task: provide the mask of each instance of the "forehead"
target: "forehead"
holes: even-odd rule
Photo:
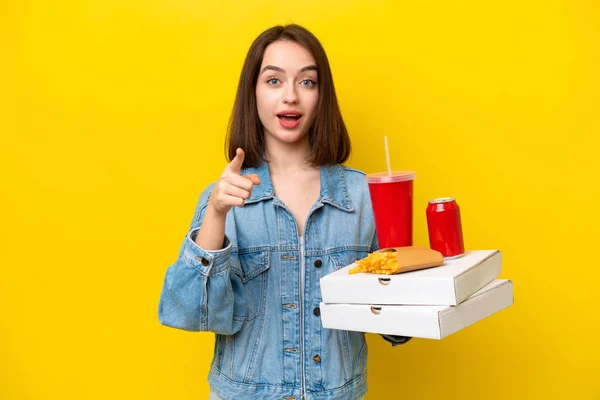
[[[264,53],[261,69],[267,65],[272,65],[283,69],[288,72],[297,70],[309,65],[315,65],[316,63],[310,52],[305,48],[294,42],[288,41],[276,41],[267,46]]]

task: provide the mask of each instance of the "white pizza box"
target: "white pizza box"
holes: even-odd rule
[[[426,305],[457,305],[481,288],[499,276],[502,270],[501,252],[497,250],[477,250],[466,252],[462,257],[452,260],[446,260],[441,266],[393,275],[386,275],[367,273],[349,274],[349,270],[357,264],[351,264],[325,276],[320,279],[322,299],[323,303],[365,304]]]
[[[512,305],[513,301],[513,283],[509,280],[494,280],[457,306],[428,306],[337,304],[320,303],[322,324],[324,328],[423,338],[436,339],[441,339]]]

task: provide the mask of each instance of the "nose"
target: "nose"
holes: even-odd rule
[[[293,84],[286,85],[286,88],[284,89],[283,100],[284,104],[295,104],[298,102],[298,98],[296,90],[296,85],[292,83]]]

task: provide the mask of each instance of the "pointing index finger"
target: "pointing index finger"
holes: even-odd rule
[[[240,148],[237,148],[236,152],[236,156],[233,159],[229,164],[228,167],[231,172],[236,172],[234,173],[240,174],[244,159],[245,155],[244,151]]]

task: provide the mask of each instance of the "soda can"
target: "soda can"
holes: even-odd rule
[[[460,209],[455,199],[451,197],[433,199],[429,201],[426,211],[430,248],[440,252],[446,260],[449,260],[461,257],[465,253],[460,213]]]

